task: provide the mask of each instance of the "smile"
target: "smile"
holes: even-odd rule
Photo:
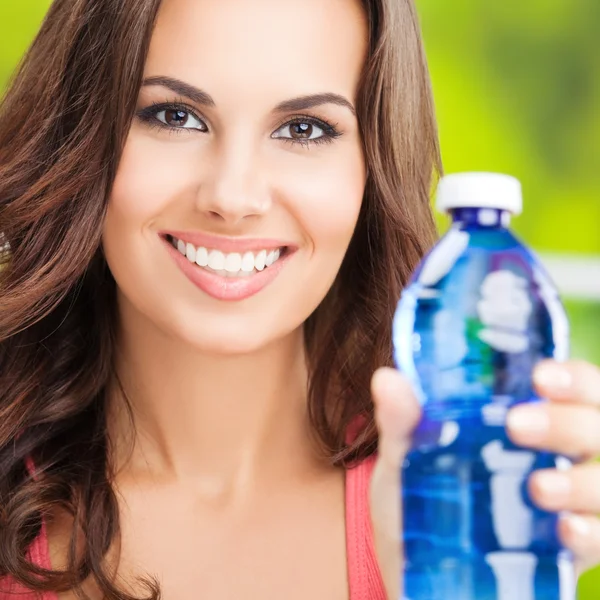
[[[195,234],[183,235],[178,236],[173,233],[161,233],[161,237],[169,253],[185,276],[198,288],[215,299],[227,301],[239,301],[255,295],[275,280],[294,253],[296,248],[267,240],[247,240],[225,239]]]
[[[191,263],[224,277],[249,277],[270,267],[279,260],[287,248],[283,247],[269,250],[265,249],[254,251],[225,253],[215,249],[211,249],[201,246],[197,247],[190,243],[179,239],[173,236],[167,236],[168,241]]]

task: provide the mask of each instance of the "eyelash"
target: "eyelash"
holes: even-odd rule
[[[164,124],[156,118],[156,115],[163,111],[167,110],[180,111],[188,113],[197,120],[201,121],[206,125],[201,117],[199,117],[193,109],[185,104],[168,102],[169,103],[157,103],[140,110],[137,114],[138,118],[144,123],[150,127],[162,130],[174,134],[181,134],[198,132],[198,129],[175,127]],[[298,124],[308,124],[316,126],[324,132],[321,137],[314,139],[299,139],[282,137],[274,138],[289,143],[308,147],[312,144],[329,144],[342,135],[335,126],[323,120],[308,116],[301,116],[299,115],[279,125],[276,130],[277,131],[285,126],[292,126]]]

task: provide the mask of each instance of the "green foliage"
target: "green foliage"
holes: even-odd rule
[[[515,226],[537,249],[571,252],[600,253],[600,112],[597,108],[600,100],[600,54],[597,48],[597,26],[600,21],[600,3],[596,0],[542,0],[491,2],[480,0],[454,0],[450,2],[419,0],[436,98],[445,166],[448,172],[462,170],[495,170],[515,174],[523,183],[526,201],[525,211]]]
[[[49,0],[1,0],[0,5],[0,91],[4,88],[36,33],[45,13],[50,5]]]

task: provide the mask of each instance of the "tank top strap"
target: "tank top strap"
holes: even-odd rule
[[[42,520],[41,528],[39,533],[30,546],[27,552],[27,559],[34,565],[40,568],[48,570],[52,568],[50,559],[49,544],[46,522]],[[58,600],[57,594],[50,592],[45,592],[41,594],[25,590],[22,586],[18,584],[11,578],[0,579],[0,600],[9,600],[18,598],[20,600]],[[26,462],[26,467],[30,475],[35,478],[35,467],[33,461],[29,458]]]
[[[376,459],[374,455],[346,470],[346,535],[348,574],[350,593],[350,600],[387,600],[383,581],[377,560],[370,514],[369,497],[370,482]]]
[[[58,595],[52,592],[37,593],[29,591],[10,578],[0,578],[0,600],[14,600],[17,598],[20,600],[58,600]],[[51,565],[47,532],[45,523],[43,522],[39,535],[30,546],[27,553],[27,559],[34,565],[43,569],[51,570]]]

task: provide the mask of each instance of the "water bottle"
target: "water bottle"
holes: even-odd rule
[[[561,545],[557,535],[557,515],[536,508],[527,494],[527,480],[532,471],[541,468],[570,469],[568,458],[515,446],[505,434],[505,418],[510,407],[525,402],[544,402],[533,390],[532,369],[543,358],[567,359],[569,342],[568,320],[553,283],[536,257],[509,229],[511,216],[522,212],[521,184],[513,177],[489,173],[464,173],[443,177],[437,191],[438,208],[452,215],[452,227],[420,264],[400,299],[393,323],[394,357],[397,367],[409,377],[424,411],[403,467],[403,492],[406,600],[574,600],[576,585],[572,555]]]

